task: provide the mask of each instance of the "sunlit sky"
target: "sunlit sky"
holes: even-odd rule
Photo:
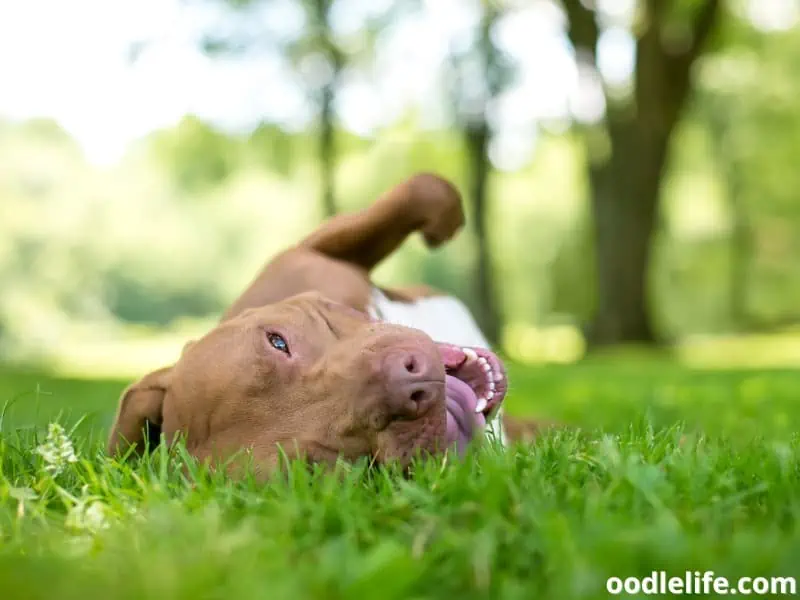
[[[154,130],[173,125],[189,112],[228,128],[245,129],[265,119],[279,122],[290,128],[304,127],[313,116],[294,68],[274,52],[262,52],[258,56],[211,58],[203,54],[198,43],[200,33],[226,20],[213,3],[203,7],[180,0],[29,0],[0,4],[0,118],[53,117],[80,143],[90,161],[106,165],[119,159],[130,142]],[[463,39],[476,15],[466,0],[428,0],[421,15],[397,21],[381,39],[373,62],[348,74],[336,106],[339,117],[346,128],[365,135],[390,122],[410,106],[418,106],[434,123],[447,117],[443,102],[442,64],[450,45]],[[563,16],[550,2],[531,2],[501,23],[496,32],[498,44],[520,61],[520,78],[498,103],[491,116],[508,152],[525,152],[538,122],[575,116],[592,120],[603,113],[602,97],[596,84],[578,74],[563,28]],[[633,68],[633,42],[623,27],[610,27],[599,44],[599,67],[608,82],[625,82]],[[291,0],[276,1],[250,25],[281,35],[292,35],[304,25]],[[359,29],[361,15],[383,3],[376,0],[351,0],[336,14],[335,27],[344,34]],[[600,3],[610,21],[624,21],[635,0],[608,0]],[[138,42],[148,42],[136,61],[131,61],[131,48]]]

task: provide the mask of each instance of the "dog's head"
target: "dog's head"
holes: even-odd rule
[[[198,340],[187,345],[176,365],[150,373],[123,393],[109,443],[109,453],[124,453],[132,444],[141,453],[148,430],[151,447],[162,433],[168,441],[183,435],[189,451],[200,459],[220,459],[244,449],[250,450],[258,466],[268,472],[276,464],[280,450],[315,462],[368,457],[379,463],[398,461],[405,464],[417,453],[437,453],[454,446],[461,449],[480,432],[505,395],[506,381],[502,362],[490,351],[439,344],[417,330],[375,321],[363,313],[331,301],[316,293],[304,293],[275,304],[247,311],[223,323]]]

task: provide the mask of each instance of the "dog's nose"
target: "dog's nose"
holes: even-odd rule
[[[415,418],[422,415],[425,411],[441,392],[444,382],[443,368],[431,357],[420,351],[412,350],[393,351],[388,355],[383,363],[384,373],[386,377],[387,397],[391,413],[395,417]]]

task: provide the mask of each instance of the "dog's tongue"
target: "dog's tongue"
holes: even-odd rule
[[[453,376],[446,375],[446,408],[447,416],[446,431],[448,447],[452,447],[455,444],[459,451],[463,452],[470,440],[486,426],[485,417],[481,413],[476,414],[477,400],[476,394],[468,384]]]

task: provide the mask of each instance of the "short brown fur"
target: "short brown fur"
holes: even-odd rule
[[[422,173],[401,183],[363,211],[333,217],[303,241],[273,258],[224,314],[219,325],[198,340],[188,343],[176,364],[150,373],[124,391],[108,444],[109,453],[120,454],[132,447],[137,454],[143,451],[146,429],[163,434],[168,442],[183,435],[189,451],[200,459],[222,459],[244,448],[250,451],[261,473],[267,473],[277,464],[279,448],[312,461],[329,462],[341,457],[350,461],[366,455],[379,462],[390,460],[408,461],[415,452],[437,452],[440,448],[444,425],[443,383],[444,373],[434,342],[420,331],[374,321],[366,315],[373,287],[369,273],[411,234],[419,231],[429,247],[437,247],[453,237],[465,224],[460,197],[453,186],[437,176]],[[384,400],[397,397],[397,383],[390,375],[392,361],[402,360],[402,353],[413,353],[424,371],[423,400],[414,405]],[[405,301],[440,293],[424,286],[386,291],[391,298]],[[280,334],[291,349],[291,358],[270,347],[269,335]],[[509,431],[523,438],[532,431],[530,424],[510,423]]]

